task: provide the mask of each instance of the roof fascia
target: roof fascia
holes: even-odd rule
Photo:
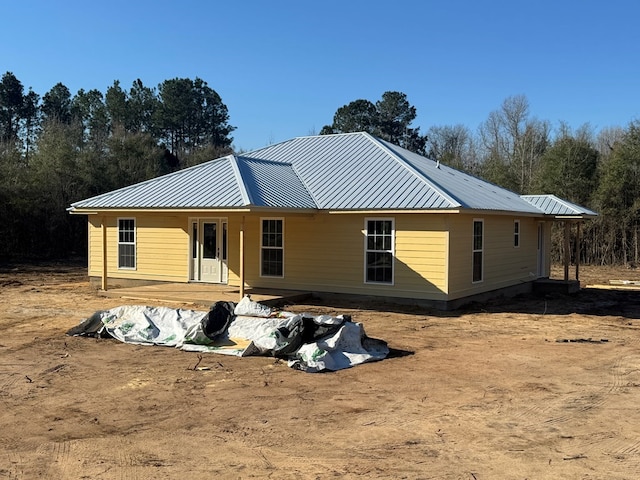
[[[163,214],[190,213],[204,214],[219,213],[288,213],[293,214],[297,213],[304,214],[316,214],[320,210],[312,208],[291,208],[269,207],[257,207],[253,206],[249,208],[175,208],[169,209],[165,208],[154,209],[142,208],[138,209],[130,208],[83,209],[68,209],[70,214],[79,215],[116,214],[138,214],[151,213],[155,214],[159,213]]]
[[[389,209],[367,210],[360,210],[356,209],[354,210],[328,210],[328,213],[332,215],[349,214],[385,215],[394,214],[457,214],[463,212],[458,209],[425,209],[421,210],[415,209],[416,210],[406,209]]]
[[[461,209],[460,213],[472,215],[486,216],[489,215],[505,216],[518,217],[530,217],[535,218],[548,217],[548,215],[543,213],[542,211],[538,212],[526,212],[510,210],[492,210],[470,209]]]
[[[125,213],[129,214],[150,213],[161,213],[168,214],[200,212],[205,213],[213,213],[217,212],[224,213],[240,213],[251,212],[252,208],[158,208],[154,209],[144,208],[107,208],[101,209],[91,208],[89,209],[77,208],[67,210],[70,214],[77,215],[111,214],[116,213],[120,214]]]
[[[553,215],[553,218],[558,221],[563,220],[577,220],[592,219],[597,217],[597,215],[581,214],[579,215]]]

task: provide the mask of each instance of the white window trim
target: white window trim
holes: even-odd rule
[[[474,218],[472,225],[472,259],[471,270],[472,284],[478,284],[484,282],[485,274],[484,264],[485,238],[486,238],[484,224],[484,219],[478,218]],[[482,249],[475,250],[474,246],[475,226],[476,221],[482,223]],[[477,252],[481,252],[481,276],[480,280],[473,280],[474,270],[474,257]]]
[[[117,266],[118,270],[128,270],[132,271],[137,270],[137,222],[135,217],[118,217],[117,220],[116,230],[117,240]],[[134,267],[120,266],[120,255],[119,246],[122,245],[134,245]],[[120,242],[120,220],[132,220],[133,222],[134,242]]]
[[[259,266],[259,276],[262,278],[280,279],[285,277],[285,257],[284,253],[285,247],[285,221],[284,217],[260,217],[260,227],[259,258],[260,263]],[[282,223],[282,247],[265,247],[268,248],[280,248],[282,251],[282,275],[279,276],[275,275],[263,275],[263,248],[265,248],[262,243],[263,239],[263,222],[266,220],[280,220]]]
[[[515,219],[517,220],[514,220],[514,236],[513,238],[514,248],[520,248],[521,240],[521,223],[519,219]],[[517,240],[517,246],[516,243],[516,238]],[[517,227],[517,231],[516,233],[516,229]]]
[[[363,233],[364,241],[363,275],[363,283],[367,285],[374,285],[395,286],[395,246],[396,240],[395,217],[365,217]],[[376,282],[367,280],[367,253],[369,252],[368,248],[368,221],[391,221],[391,235],[392,239],[390,252],[392,257],[391,272],[391,282]],[[383,250],[372,250],[371,251],[379,252]]]

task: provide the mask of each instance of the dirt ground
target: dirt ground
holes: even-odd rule
[[[640,462],[640,292],[586,289],[574,296],[553,295],[521,297],[446,313],[420,309],[367,304],[293,305],[286,310],[352,315],[372,337],[385,339],[393,351],[391,358],[333,373],[309,374],[289,369],[285,363],[266,357],[237,358],[205,353],[200,363],[211,370],[194,370],[199,355],[164,347],[131,346],[119,342],[66,336],[65,332],[95,311],[133,302],[115,298],[104,298],[91,288],[81,265],[50,265],[0,267],[0,479],[122,479],[297,478],[520,479],[637,479]],[[637,270],[582,267],[581,278],[585,284],[606,283],[611,279],[640,280]]]

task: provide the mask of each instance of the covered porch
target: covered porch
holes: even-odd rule
[[[541,210],[555,222],[562,222],[563,226],[563,279],[539,278],[534,283],[534,291],[541,293],[574,293],[580,291],[580,262],[581,226],[584,221],[595,218],[598,214],[591,210],[559,198],[553,195],[523,195],[522,198]],[[570,274],[571,256],[571,230],[575,228],[574,257],[575,273],[572,279]]]
[[[198,283],[156,283],[151,285],[138,286],[116,287],[106,290],[100,290],[99,293],[105,297],[120,298],[139,301],[145,304],[161,302],[174,302],[187,304],[196,307],[208,307],[218,301],[238,302],[242,297],[239,287],[220,284]],[[242,294],[250,296],[252,300],[268,306],[281,306],[286,304],[298,302],[311,297],[311,292],[292,290],[275,289],[245,288]]]

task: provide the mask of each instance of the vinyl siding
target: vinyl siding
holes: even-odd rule
[[[424,215],[408,214],[396,216],[396,285],[407,293],[420,298],[436,296],[447,292],[448,275],[447,270],[447,261],[448,235],[445,228],[444,215]],[[408,296],[404,294],[400,296]]]
[[[391,215],[339,214],[320,213],[310,214],[227,214],[228,226],[228,285],[238,287],[240,280],[240,230],[244,217],[245,247],[245,283],[250,288],[275,288],[434,300],[455,299],[533,280],[537,269],[537,219],[513,216],[487,216],[464,214],[426,214],[396,213]],[[190,247],[188,227],[191,215],[171,216],[146,213],[135,215],[114,215],[106,217],[108,241],[108,276],[112,278],[181,282],[189,281]],[[365,218],[394,218],[395,231],[393,284],[366,284],[365,277]],[[260,227],[262,218],[282,218],[284,222],[284,277],[264,277],[260,275]],[[136,244],[137,264],[135,270],[117,269],[117,218],[136,218]],[[102,271],[101,216],[89,216],[89,275],[100,278]],[[484,245],[483,282],[472,283],[472,233],[473,219],[484,219]],[[513,247],[514,219],[520,219],[520,247]],[[550,243],[550,228],[546,228],[548,247]]]
[[[396,231],[395,244],[394,285],[366,284],[364,278],[365,218],[371,217],[363,214],[336,214],[321,213],[313,215],[290,215],[284,218],[284,278],[261,277],[259,269],[260,255],[259,235],[261,218],[272,218],[253,215],[245,217],[245,276],[248,286],[360,294],[393,296],[406,298],[443,299],[447,281],[446,264],[447,234],[444,230],[444,222],[436,216],[405,214],[389,216],[380,215],[375,218],[394,218]],[[235,266],[230,261],[230,270]]]
[[[537,271],[537,232],[538,220],[533,218],[513,216],[458,215],[450,217],[451,239],[449,254],[450,262],[450,298],[454,299],[535,280]],[[484,220],[483,281],[472,283],[472,235],[473,221],[479,219]],[[514,247],[514,223],[516,219],[520,220],[520,247]]]
[[[105,219],[107,227],[107,252],[108,278],[114,278],[159,281],[184,282],[188,280],[189,266],[188,252],[189,246],[189,239],[187,231],[187,217],[141,214],[143,215],[93,216],[89,217],[89,243],[90,247],[89,270],[89,275],[100,277],[102,273],[102,244],[101,222]],[[136,218],[136,269],[118,269],[118,233],[117,224],[118,218]]]
[[[102,217],[95,215],[90,215],[88,218],[88,242],[89,246],[88,251],[89,255],[88,262],[88,275],[94,277],[101,277],[102,273],[102,249],[101,226],[101,221]]]

